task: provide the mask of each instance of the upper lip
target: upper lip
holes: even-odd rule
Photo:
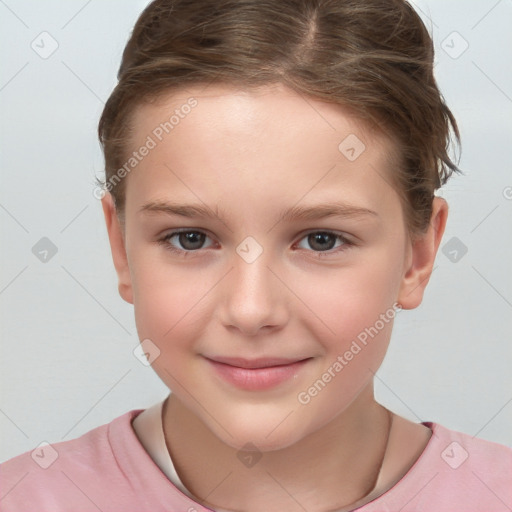
[[[267,358],[268,357],[262,358],[250,359],[234,357],[220,357],[217,356],[213,357],[206,357],[212,361],[236,367],[250,369],[254,369],[288,365],[302,361],[309,358],[295,358],[291,359],[285,358],[273,358],[275,357]]]

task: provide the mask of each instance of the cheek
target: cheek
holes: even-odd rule
[[[324,339],[327,345],[341,350],[346,343],[355,338],[367,328],[373,326],[383,313],[393,317],[393,309],[400,285],[401,268],[399,255],[396,251],[385,248],[379,251],[373,251],[370,257],[364,255],[354,258],[355,263],[336,269],[325,269],[320,272],[305,273],[293,279],[295,290],[309,312],[304,318],[308,319],[309,327],[315,329],[319,339]],[[386,328],[381,328],[384,334],[389,334]]]
[[[303,408],[303,413],[320,423],[328,421],[347,406],[358,393],[369,383],[380,366],[388,348],[394,318],[401,308],[395,305],[400,282],[402,256],[398,244],[394,246],[383,246],[358,258],[356,264],[326,276],[316,283],[314,288],[318,291],[311,295],[310,308],[316,311],[332,332],[325,336],[326,328],[323,328],[324,337],[318,337],[323,345],[326,353],[316,377],[304,386],[298,400]],[[317,333],[323,326],[317,321]]]
[[[161,258],[145,259],[142,254],[134,256],[132,269],[132,282],[134,290],[134,308],[136,324],[140,339],[148,338],[153,340],[163,352],[172,343],[173,350],[190,345],[191,341],[198,336],[210,316],[205,310],[208,301],[204,300],[214,283],[213,276],[197,271],[192,276],[189,272],[185,272],[177,265],[166,264]]]
[[[174,272],[164,275],[155,269],[147,268],[136,275],[137,289],[135,295],[134,308],[137,331],[140,340],[149,339],[155,345],[149,345],[158,356],[152,361],[152,368],[169,389],[179,394],[183,385],[188,389],[190,375],[196,375],[195,366],[194,349],[206,330],[208,320],[211,316],[205,309],[206,303],[201,300],[208,291],[208,287],[204,284],[205,280],[191,280]],[[200,385],[196,380],[195,386]]]
[[[309,329],[317,333],[316,339],[323,345],[324,353],[315,372],[308,381],[303,383],[296,398],[302,413],[313,430],[331,421],[340,412],[346,409],[361,391],[366,388],[381,365],[389,345],[394,318],[401,308],[394,306],[394,296],[389,291],[389,275],[368,268],[363,272],[347,272],[346,276],[340,274],[338,284],[326,280],[325,285],[328,291],[324,294],[317,294],[310,308],[319,312],[322,322],[315,318],[311,318]]]

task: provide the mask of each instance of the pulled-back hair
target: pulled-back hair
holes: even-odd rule
[[[458,169],[448,155],[451,132],[460,141],[457,125],[438,88],[433,73],[433,43],[426,27],[408,2],[400,0],[156,0],[149,4],[138,19],[125,49],[118,75],[119,81],[106,104],[99,123],[99,137],[104,151],[107,182],[124,163],[128,154],[131,116],[137,106],[177,89],[201,83],[226,83],[247,89],[279,82],[304,95],[347,107],[359,117],[378,127],[394,140],[399,150],[399,164],[392,171],[395,188],[401,197],[408,228],[412,234],[424,231],[429,223],[434,193]],[[111,189],[118,213],[125,210],[125,179]]]

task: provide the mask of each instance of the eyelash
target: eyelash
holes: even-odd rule
[[[335,243],[341,240],[342,244],[336,248],[331,249],[324,251],[316,251],[312,249],[307,251],[314,253],[317,258],[328,257],[344,251],[356,245],[341,234],[327,230],[317,230],[315,231],[310,231],[302,236],[299,240],[299,242],[313,234],[323,234],[332,235],[336,238]],[[189,250],[177,248],[170,243],[171,238],[183,233],[189,233],[202,234],[209,238],[207,234],[202,231],[193,229],[182,229],[184,230],[175,231],[166,235],[157,241],[161,245],[167,250],[183,257],[187,257],[187,256],[200,251],[202,249]]]

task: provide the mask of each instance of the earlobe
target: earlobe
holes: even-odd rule
[[[429,225],[427,231],[410,244],[409,251],[409,257],[402,280],[397,302],[402,305],[403,309],[413,309],[419,306],[422,301],[425,289],[431,276],[436,256],[446,225],[448,210],[448,206],[445,200],[439,197],[435,197],[433,201],[432,213]]]
[[[126,302],[133,304],[133,292],[130,273],[122,228],[116,211],[113,198],[110,193],[106,193],[102,200],[102,204],[110,245],[114,264],[118,277],[118,289],[121,296]]]

